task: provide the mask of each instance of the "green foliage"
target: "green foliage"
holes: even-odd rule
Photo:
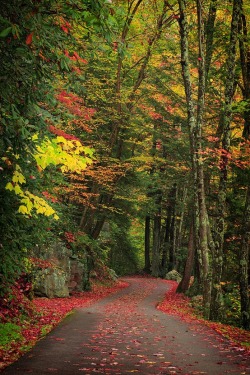
[[[239,286],[236,284],[229,282],[224,285],[223,284],[224,299],[223,297],[224,305],[224,315],[222,321],[224,323],[231,325],[240,327],[241,325],[241,312],[240,295]]]
[[[108,257],[109,259],[108,263],[109,267],[115,271],[119,276],[124,275],[134,274],[138,272],[139,268],[139,263],[138,254],[137,250],[132,242],[132,239],[128,232],[128,226],[126,222],[123,221],[118,224],[113,222],[111,232],[110,241],[108,245],[109,249]]]
[[[23,337],[20,332],[21,332],[21,327],[13,323],[0,323],[0,349],[2,349],[9,350],[7,349],[12,347],[11,346],[12,342],[17,342],[22,341]]]

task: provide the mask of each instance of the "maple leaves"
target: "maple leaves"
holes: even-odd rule
[[[65,90],[61,90],[56,96],[56,98],[69,112],[71,114],[75,116],[74,120],[69,121],[67,127],[71,128],[70,127],[71,122],[78,132],[81,129],[90,134],[93,130],[89,127],[88,122],[91,121],[96,112],[95,108],[87,108],[84,104],[84,100],[76,94],[71,92],[66,92]],[[53,129],[50,125],[49,130]]]

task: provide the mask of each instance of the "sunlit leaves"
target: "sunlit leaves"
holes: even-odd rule
[[[58,165],[62,172],[72,172],[81,173],[87,166],[87,165],[92,163],[90,156],[93,156],[93,150],[87,147],[82,146],[82,144],[78,141],[72,141],[68,140],[61,136],[59,136],[51,140],[45,138],[42,142],[41,145],[37,146],[37,151],[34,155],[36,161],[39,166],[44,169],[50,165]]]
[[[53,165],[58,166],[63,173],[73,172],[80,174],[88,165],[92,163],[93,150],[87,147],[81,145],[80,141],[72,140],[68,140],[61,136],[58,136],[51,140],[48,138],[44,138],[40,145],[38,142],[38,136],[34,134],[33,141],[37,143],[36,150],[33,155],[38,167],[42,170],[46,169],[48,166]],[[18,163],[12,177],[12,181],[6,184],[6,190],[13,191],[20,199],[21,204],[19,207],[18,212],[25,215],[32,215],[33,210],[34,212],[47,216],[53,216],[57,221],[59,218],[54,209],[42,198],[28,191],[23,189],[22,185],[26,183],[26,179]],[[33,179],[34,175],[29,177]]]

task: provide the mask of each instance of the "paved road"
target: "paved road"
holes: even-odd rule
[[[124,375],[133,373],[142,375],[151,374],[159,375],[176,374],[190,375],[207,374],[211,375],[234,374],[250,374],[250,361],[245,358],[238,352],[231,351],[227,342],[223,341],[221,337],[208,328],[196,323],[186,323],[172,316],[168,316],[155,308],[156,304],[162,300],[168,286],[163,280],[136,278],[126,278],[130,283],[129,287],[88,307],[80,309],[74,314],[67,318],[45,338],[40,341],[33,349],[14,364],[5,369],[1,374],[5,375],[34,374],[58,374],[62,375],[89,374]]]

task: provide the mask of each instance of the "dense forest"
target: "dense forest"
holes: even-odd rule
[[[118,275],[142,273],[164,278],[169,271],[176,270],[183,276],[177,291],[191,295],[202,295],[204,318],[250,328],[249,279],[250,187],[249,153],[250,139],[250,7],[247,1],[239,0],[220,1],[216,0],[179,1],[151,0],[1,0],[0,41],[1,61],[0,84],[0,200],[0,254],[1,297],[9,299],[11,288],[26,275],[30,282],[38,265],[46,268],[46,262],[36,256],[35,250],[39,245],[48,248],[57,241],[61,242],[83,261],[87,277],[93,272],[106,276],[114,270]]]

